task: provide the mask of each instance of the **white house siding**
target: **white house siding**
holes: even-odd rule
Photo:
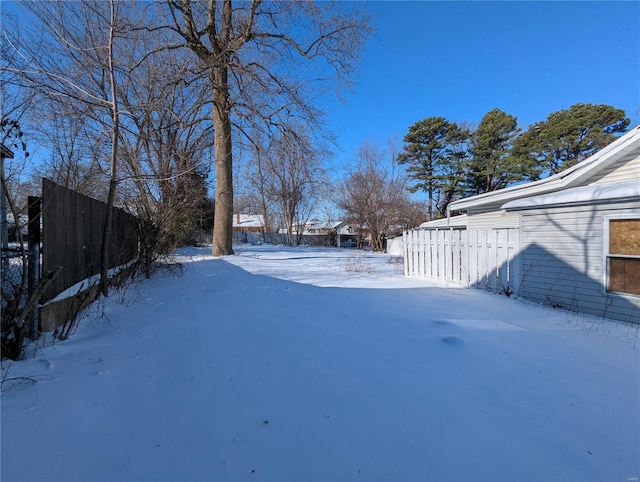
[[[636,179],[640,182],[640,155],[635,155],[631,154],[615,163],[591,178],[584,183],[587,184],[598,184],[615,182]]]
[[[475,213],[469,209],[467,221],[467,228],[471,230],[500,229],[507,228],[519,228],[519,217],[517,213],[508,213],[498,208],[489,212],[481,212]]]
[[[603,291],[603,216],[637,213],[640,217],[640,201],[592,205],[553,207],[522,212],[520,221],[522,273],[521,293],[524,298],[580,312],[626,321],[640,323],[640,296],[608,294]]]

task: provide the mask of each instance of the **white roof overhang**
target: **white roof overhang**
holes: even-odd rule
[[[448,218],[444,218],[432,221],[425,222],[419,225],[419,229],[428,229],[445,228],[443,229],[458,227],[467,227],[467,215],[465,214],[463,215],[453,216]]]
[[[640,181],[630,181],[582,186],[546,194],[513,200],[503,205],[502,208],[508,211],[514,211],[559,206],[592,204],[610,201],[615,201],[619,202],[627,200],[632,201],[636,200],[640,202]]]

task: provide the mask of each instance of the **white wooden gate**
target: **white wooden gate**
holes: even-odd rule
[[[432,230],[416,229],[404,232],[404,256],[405,276],[421,277],[459,284],[463,286],[488,289],[496,293],[517,294],[521,283],[521,262],[519,256],[519,229],[474,230],[460,229],[442,229]]]

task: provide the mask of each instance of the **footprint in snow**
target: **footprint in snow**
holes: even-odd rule
[[[463,338],[456,336],[446,336],[441,339],[442,342],[449,345],[463,345],[465,344],[465,340]]]
[[[52,369],[54,366],[53,362],[49,361],[51,360],[44,359],[42,359],[38,361],[39,365],[47,369]]]

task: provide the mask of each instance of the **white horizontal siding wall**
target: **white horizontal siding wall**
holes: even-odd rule
[[[597,177],[590,179],[586,184],[598,184],[634,180],[634,179],[640,181],[640,156],[631,157],[631,156],[612,165],[607,169],[599,173]]]
[[[489,212],[475,213],[471,210],[469,211],[467,221],[467,228],[473,230],[485,230],[492,229],[515,228],[519,228],[519,214],[508,213],[503,210],[497,209]]]
[[[603,287],[603,216],[636,213],[640,216],[640,202],[601,204],[593,206],[553,207],[521,212],[520,233],[521,237],[522,278],[521,293],[524,298],[580,312],[622,320],[640,323],[640,296],[624,296],[605,293]]]

